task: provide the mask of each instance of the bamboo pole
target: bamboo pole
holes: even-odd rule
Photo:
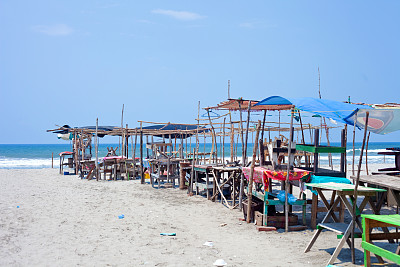
[[[142,125],[141,123],[140,140],[140,170],[141,180],[141,184],[144,184],[145,182],[143,168],[143,136]]]
[[[242,118],[241,101],[243,100],[238,100],[239,107],[240,121],[240,132],[242,144],[242,167],[245,167],[244,152],[244,144],[243,131]],[[244,175],[242,171],[240,184],[239,201],[239,209],[242,210],[242,205],[244,190]]]
[[[354,166],[355,162],[355,136],[356,124],[357,118],[357,114],[356,112],[355,116],[353,132],[353,140],[352,144],[353,146],[353,150],[352,167],[352,174],[354,177],[355,173],[355,164]],[[354,183],[354,178],[353,181]]]
[[[234,129],[233,124],[234,123],[230,122],[231,127],[230,142],[230,161],[233,162],[234,160]]]
[[[85,155],[84,151],[85,152],[84,144],[83,129],[81,132],[81,137],[80,139],[81,143],[80,141],[81,147],[81,154],[82,152],[81,160],[83,163],[84,159],[84,153]],[[81,178],[83,178],[83,169],[81,169],[81,176],[82,174]]]
[[[289,207],[288,202],[289,184],[290,166],[290,162],[291,152],[293,140],[293,128],[292,130],[294,113],[293,107],[291,110],[290,137],[289,136],[288,150],[288,156],[287,169],[287,173],[285,187],[285,232],[288,232],[289,230]]]
[[[305,139],[303,127],[300,111],[299,109],[298,111],[300,124],[301,128],[302,138],[302,143],[305,144]],[[308,152],[304,151],[305,162],[305,166],[308,167],[309,167],[309,163],[307,155],[307,153]]]
[[[225,167],[225,155],[224,157],[225,151],[225,119],[227,118],[224,118],[223,125],[223,129],[222,144],[222,157],[223,167]]]
[[[264,111],[263,121],[261,131],[261,139],[263,143],[264,141],[264,131],[266,118],[267,112],[266,108]]]
[[[124,108],[124,104],[123,104],[121,116],[121,130],[123,127],[123,118]],[[119,144],[119,147],[120,153],[118,154],[122,155],[121,150],[123,153],[123,148],[121,148],[121,144]],[[122,134],[121,137],[122,140],[121,141],[123,147],[123,142],[124,142]]]
[[[368,132],[368,135],[366,145],[365,157],[366,163],[366,174],[369,175],[368,164],[368,149],[370,134],[370,132]]]
[[[251,99],[248,104],[248,111],[247,118],[246,129],[245,142],[244,157],[244,161],[247,165],[247,153],[248,137],[249,128],[250,118],[251,103]]]
[[[200,101],[198,101],[198,112],[197,121],[196,136],[196,150],[198,154],[199,152],[199,130],[200,114],[199,116],[200,110]]]
[[[98,157],[98,118],[96,118],[96,129],[95,142],[96,158],[95,164],[96,172],[95,171],[96,177],[97,182],[99,179],[99,174]]]
[[[351,241],[351,245],[352,263],[355,264],[355,258],[354,239],[355,230],[356,218],[357,217],[356,212],[357,202],[359,181],[361,169],[363,153],[364,148],[366,141],[366,137],[368,129],[368,124],[369,114],[368,110],[366,113],[365,126],[363,139],[362,148],[361,148],[359,161],[357,174],[355,184],[354,196],[353,211],[352,224]]]
[[[344,129],[345,132],[344,145],[346,148],[344,155],[345,161],[345,166],[344,170],[346,174],[346,178],[347,176],[347,135],[348,137],[347,128],[348,128],[346,123],[344,126],[345,131]]]
[[[133,175],[136,180],[136,155],[137,139],[137,131],[135,128],[135,140],[133,154],[134,170],[134,171]]]
[[[215,146],[216,154],[217,155],[218,154],[217,139],[216,140],[215,130],[210,117],[209,109],[207,109],[207,112],[210,124],[212,131],[212,136],[213,144],[210,157],[211,160],[211,156],[212,157],[214,153],[213,152],[214,144]],[[216,156],[215,160],[215,164],[217,161],[217,156]]]
[[[256,156],[258,148],[258,141],[256,142],[254,142],[253,153],[252,161],[250,169],[250,173],[248,189],[248,198],[247,213],[247,217],[246,219],[247,223],[250,223],[251,218],[250,213],[251,215],[252,197],[253,181],[255,162]],[[261,122],[259,119],[257,126],[257,128],[255,140],[258,140],[260,130],[261,126]]]

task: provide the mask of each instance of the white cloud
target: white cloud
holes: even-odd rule
[[[70,27],[68,25],[62,24],[58,24],[54,25],[36,25],[32,27],[33,31],[52,36],[64,36],[72,34],[74,30]]]
[[[179,20],[185,20],[187,21],[192,20],[196,20],[205,18],[207,16],[204,16],[194,13],[186,11],[177,11],[171,10],[158,9],[150,11],[155,14],[160,14],[172,17]]]

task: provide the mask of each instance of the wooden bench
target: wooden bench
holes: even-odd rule
[[[400,227],[400,215],[396,214],[394,215],[362,215],[363,234],[362,237],[362,248],[364,248],[364,265],[369,267],[371,264],[371,259],[370,254],[373,253],[379,257],[382,257],[391,261],[399,265],[400,263],[399,247],[395,253],[389,251],[377,246],[372,243],[373,240],[384,240],[395,239],[400,238],[400,233],[393,232],[381,233],[371,233],[372,228],[379,227]]]

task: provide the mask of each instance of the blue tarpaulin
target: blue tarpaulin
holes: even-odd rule
[[[378,134],[385,134],[396,131],[400,130],[400,109],[396,108],[386,109],[381,109],[375,108],[377,109],[360,109],[357,114],[347,119],[351,121],[356,120],[356,125],[361,128],[365,128],[366,116],[366,112],[369,112],[368,127],[368,131]]]
[[[288,105],[292,104],[298,109],[319,115],[328,118],[330,118],[343,123],[352,124],[354,123],[351,118],[360,108],[367,109],[371,107],[362,105],[358,105],[346,103],[330,100],[313,98],[309,97],[303,98],[285,98],[278,96],[273,96],[266,98],[255,105]]]

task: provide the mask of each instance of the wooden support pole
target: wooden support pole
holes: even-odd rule
[[[246,128],[245,143],[244,154],[243,159],[246,164],[247,164],[247,153],[248,137],[249,128],[250,118],[251,102],[252,101],[249,101],[248,106],[247,119]]]
[[[290,134],[288,146],[288,156],[287,169],[287,173],[285,187],[285,232],[289,232],[289,211],[288,196],[290,184],[289,183],[289,178],[291,169],[290,162],[291,153],[293,141],[293,124],[294,110],[292,107],[291,112],[290,130]]]
[[[342,153],[341,152],[340,167],[340,172],[345,172],[346,158],[346,152]],[[345,129],[342,129],[341,134],[341,147],[346,147],[346,142],[345,138],[346,132],[345,134]]]
[[[318,169],[319,162],[318,161],[318,153],[314,153],[314,163],[313,170],[314,174],[317,173]],[[317,147],[319,146],[319,129],[315,129],[314,132],[314,146]]]
[[[193,148],[193,157],[192,161],[191,172],[189,184],[188,189],[188,193],[191,194],[193,193],[193,184],[195,173],[195,168],[194,170],[195,162],[195,154],[196,148]]]
[[[250,213],[251,215],[252,199],[253,180],[255,164],[256,156],[258,148],[258,141],[254,141],[253,155],[250,170],[249,184],[248,187],[248,196],[247,215],[247,223],[250,223],[251,218]],[[258,140],[260,130],[261,126],[261,122],[259,119],[257,126],[257,128],[255,140]]]
[[[355,184],[354,196],[353,211],[352,223],[351,240],[351,247],[352,263],[355,264],[355,253],[354,242],[355,226],[357,217],[356,212],[357,203],[358,191],[359,181],[361,169],[363,153],[366,141],[366,139],[368,128],[369,113],[367,110],[366,115],[365,122],[365,126],[362,146],[361,148],[359,161],[357,174]]]
[[[244,152],[244,142],[243,131],[242,118],[241,101],[243,100],[238,100],[239,107],[240,121],[239,127],[241,139],[242,149],[242,167],[245,167],[245,162],[243,158]],[[244,183],[244,175],[242,171],[240,184],[239,199],[239,206],[240,212],[242,209],[242,205],[244,190],[243,191]]]
[[[301,117],[300,110],[298,110],[300,124],[302,136],[302,143],[305,144],[305,139],[303,126]],[[307,156],[307,152],[305,150],[304,152],[305,162],[305,166],[308,167],[309,167],[309,160]]]
[[[233,162],[235,157],[234,156],[234,125],[231,121],[231,128],[230,143],[230,154],[231,156],[230,161]]]
[[[354,177],[355,173],[355,134],[357,117],[357,113],[356,112],[355,116],[353,132],[353,140],[352,144],[353,146],[353,150],[352,167],[352,174]],[[354,180],[353,178],[353,182],[354,184]]]
[[[97,182],[99,179],[99,175],[100,171],[99,173],[98,158],[98,118],[96,118],[96,127],[95,142],[96,158],[95,164],[96,168],[96,169],[95,173],[96,177]]]
[[[224,118],[223,123],[223,129],[222,144],[222,159],[223,167],[225,167],[225,122],[226,118]]]
[[[267,113],[267,109],[265,109],[264,112],[263,121],[261,131],[261,139],[263,143],[264,141],[264,132],[266,117]]]
[[[140,170],[141,180],[141,184],[144,184],[145,182],[144,174],[143,169],[143,132],[141,128],[140,135]]]
[[[215,144],[215,149],[216,153],[215,154],[217,155],[218,153],[217,140],[214,127],[211,120],[209,109],[207,109],[207,112],[210,125],[212,130],[212,134],[213,146],[211,151],[213,155],[213,149],[213,148]],[[215,160],[215,164],[217,161],[217,156],[216,156]],[[210,155],[210,159],[211,157],[212,155]]]
[[[136,180],[136,155],[137,139],[137,131],[135,128],[135,140],[133,154],[134,170],[133,175]]]
[[[50,168],[53,168],[54,164],[54,152],[52,152],[52,162],[51,166],[53,166]]]
[[[366,170],[366,174],[369,175],[368,164],[368,149],[370,134],[370,132],[368,132],[368,135],[366,143],[365,157],[366,159],[365,158]]]

